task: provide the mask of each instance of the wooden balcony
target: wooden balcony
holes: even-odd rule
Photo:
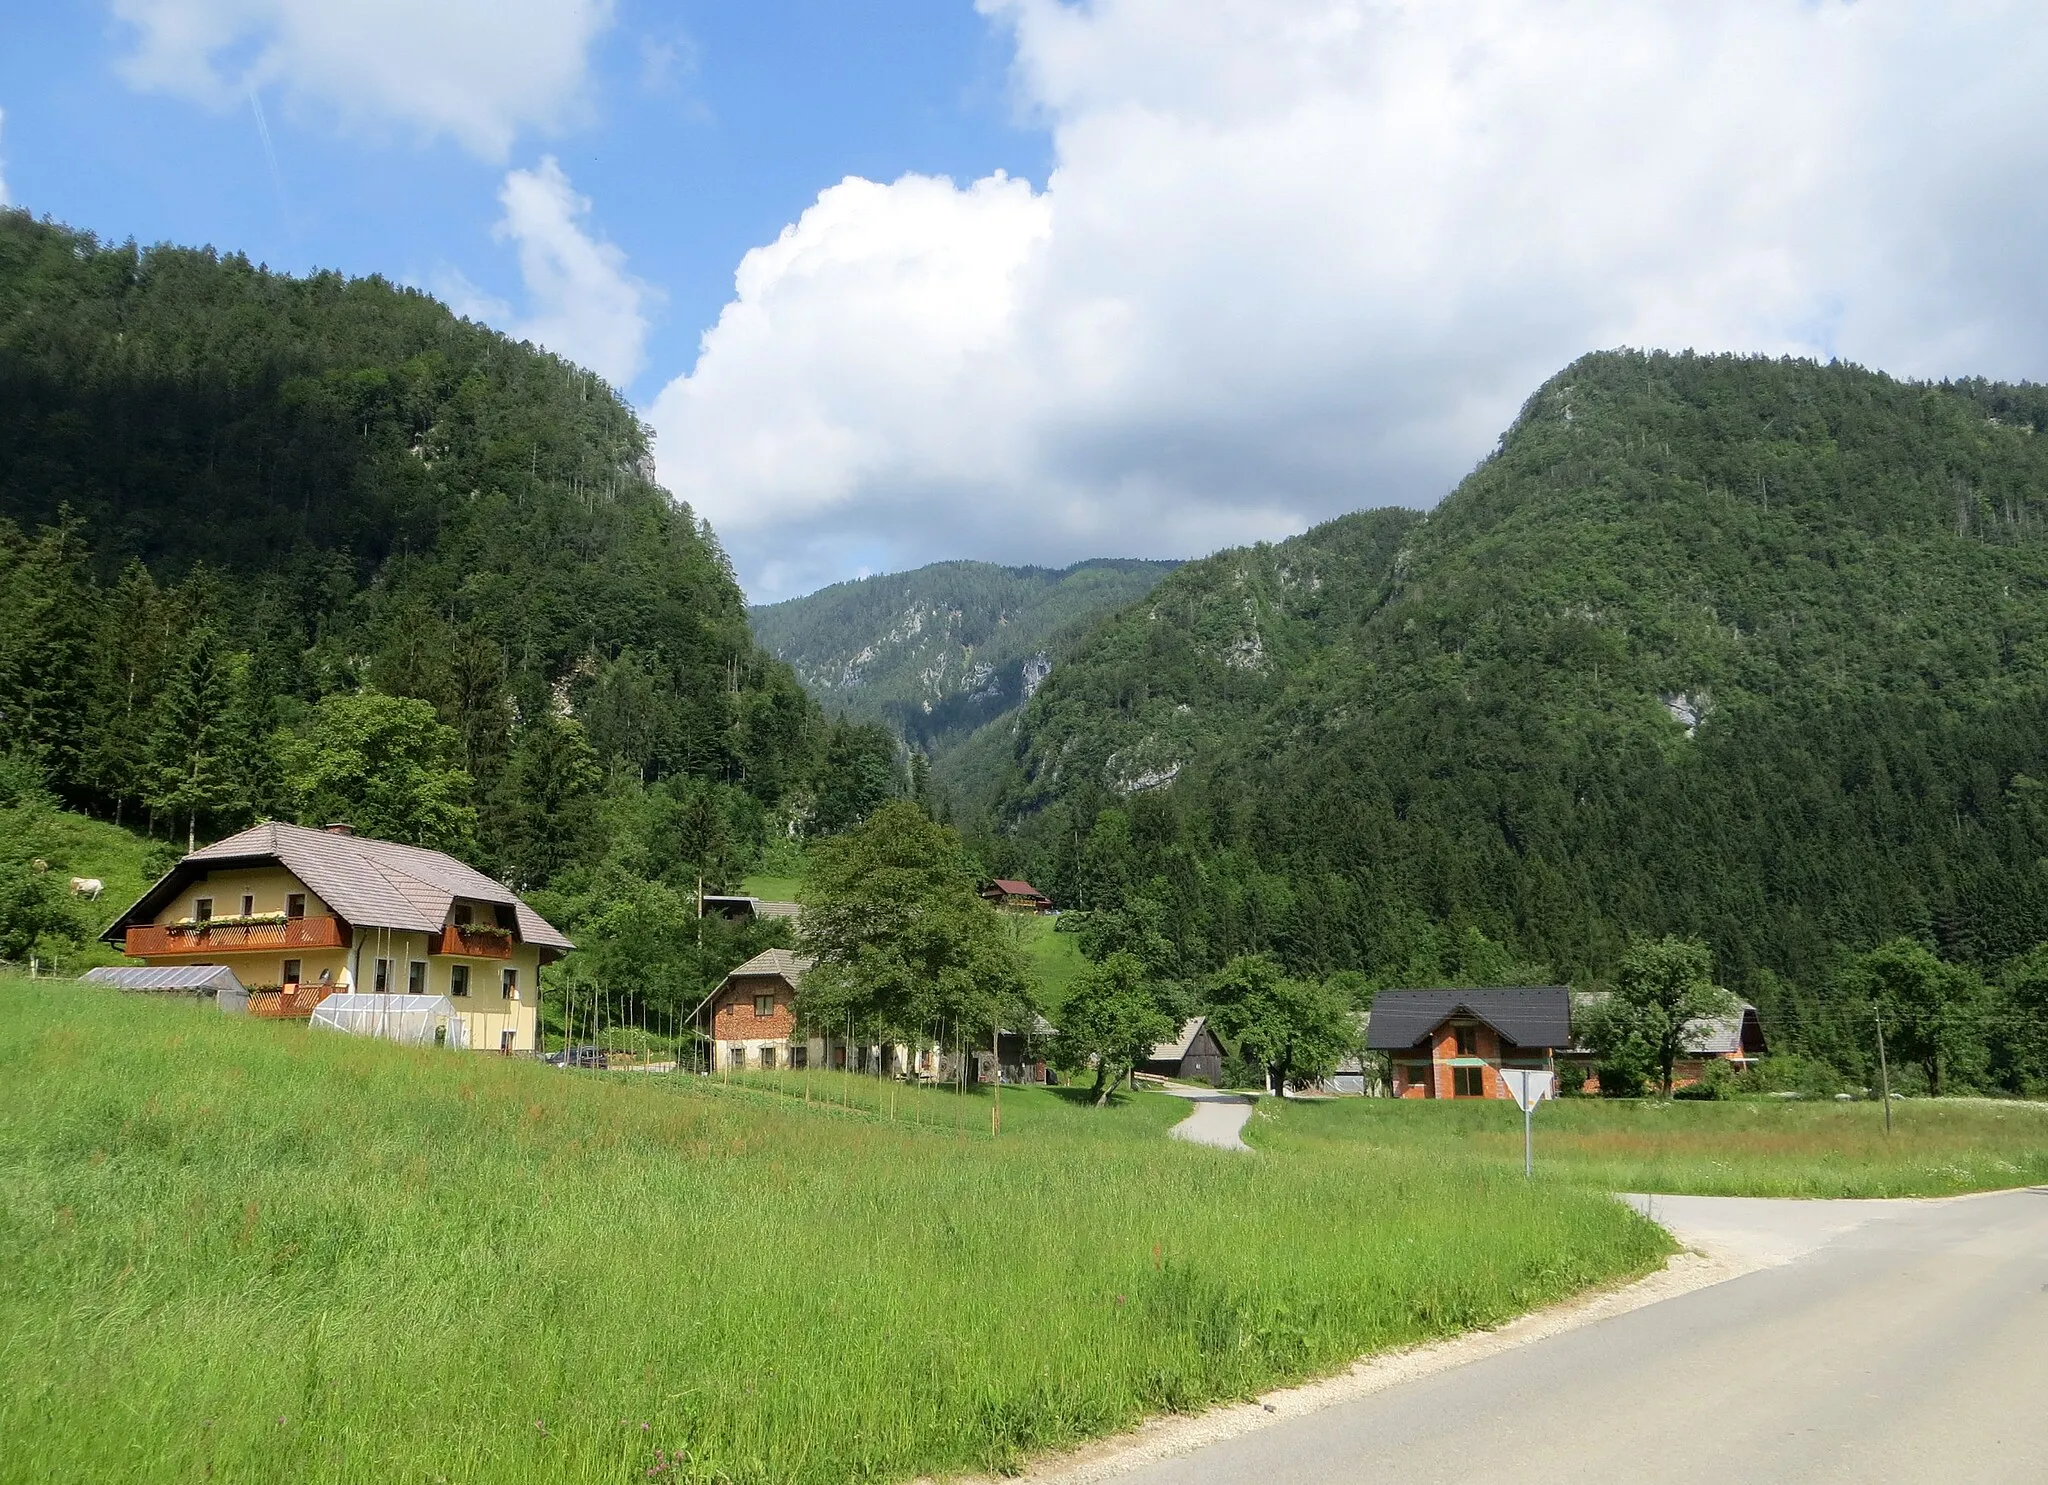
[[[248,999],[249,1014],[254,1017],[270,1019],[309,1019],[315,1008],[339,988],[331,984],[304,983],[285,985],[278,989],[267,990],[259,989],[251,990]]]
[[[128,928],[123,951],[131,957],[211,956],[239,953],[345,948],[350,942],[350,931],[344,923],[333,917],[307,917],[280,923],[179,927],[167,925],[141,925]]]
[[[435,952],[444,955],[478,958],[510,959],[514,940],[507,934],[477,931],[474,927],[450,924],[444,927]]]

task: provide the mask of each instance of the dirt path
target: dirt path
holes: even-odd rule
[[[1254,1101],[1241,1095],[1168,1088],[1167,1093],[1189,1100],[1194,1106],[1187,1117],[1168,1131],[1174,1137],[1214,1147],[1250,1153],[1251,1148],[1242,1140],[1241,1133],[1254,1108]]]

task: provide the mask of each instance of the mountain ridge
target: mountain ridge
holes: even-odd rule
[[[1064,650],[1101,616],[1138,598],[1177,563],[1100,557],[1057,568],[957,560],[842,582],[798,598],[749,608],[749,621],[760,644],[791,668],[816,698],[860,718],[885,722],[917,750],[940,753],[1029,698]]]
[[[994,773],[963,780],[965,802],[987,811],[989,852],[1076,907],[1150,903],[1199,965],[1243,949],[1269,949],[1304,969],[1427,973],[1439,948],[1469,924],[1572,976],[1597,981],[1633,932],[1700,932],[1716,947],[1732,986],[1787,1004],[1781,985],[1820,986],[1841,954],[1896,932],[1928,936],[1957,957],[1988,963],[2048,937],[2048,838],[2030,786],[2048,767],[2048,389],[2021,384],[1903,382],[1855,367],[1753,358],[1608,352],[1580,359],[1535,392],[1491,456],[1432,512],[1357,512],[1275,545],[1230,550],[1185,566],[1083,641],[1024,708]]]

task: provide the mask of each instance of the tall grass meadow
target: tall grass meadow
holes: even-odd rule
[[[1661,1262],[1669,1240],[1597,1190],[1528,1183],[1493,1160],[1314,1139],[1246,1158],[1162,1138],[1182,1106],[1144,1094],[1098,1113],[1044,1091],[1006,1090],[999,1137],[989,1095],[903,1089],[820,1072],[733,1083],[676,1074],[571,1072],[493,1056],[409,1048],[220,1015],[209,1006],[64,984],[0,985],[0,1479],[264,1481],[845,1481],[1013,1468],[1030,1453],[1337,1368],[1358,1354],[1475,1327]]]

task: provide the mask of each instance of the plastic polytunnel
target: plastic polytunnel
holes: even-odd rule
[[[346,993],[329,996],[314,1009],[311,1025],[414,1045],[443,1045],[455,1048],[467,1047],[467,1024],[446,996],[402,994]]]

